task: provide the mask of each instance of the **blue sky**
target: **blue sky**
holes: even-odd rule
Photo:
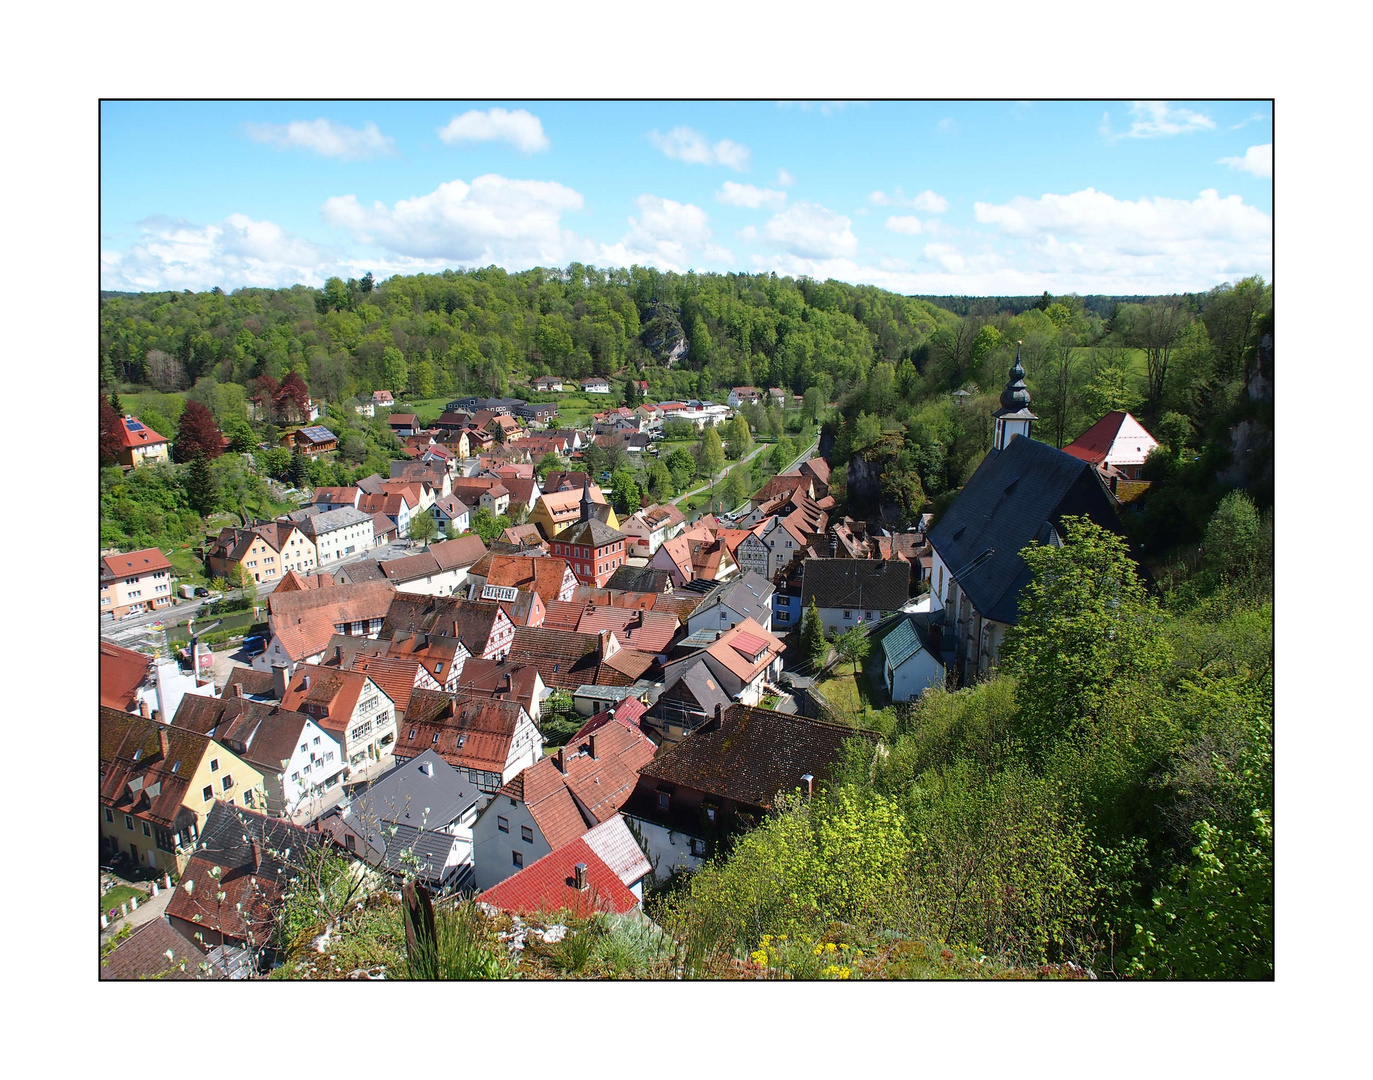
[[[904,293],[1007,294],[1201,290],[1256,273],[1272,279],[1272,110],[1269,101],[876,102],[105,102],[101,109],[101,286],[110,290],[318,284],[329,276],[388,275],[475,266],[652,265],[677,271],[769,271],[874,284]]]

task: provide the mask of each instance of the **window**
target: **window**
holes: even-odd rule
[[[207,802],[212,800],[213,796],[213,790],[212,786],[208,785],[202,789],[202,799]]]
[[[657,799],[658,807],[665,810],[670,808],[670,792],[662,790],[657,791]]]
[[[222,783],[222,790],[227,791],[233,787],[233,780],[231,774],[225,774]]]
[[[246,789],[244,793],[244,805],[250,808],[254,807],[254,795],[252,789]]]
[[[533,831],[531,827],[527,826],[521,826],[521,837],[524,842],[533,844]]]
[[[851,611],[846,609],[843,613],[843,618],[846,620],[850,620],[852,615]]]
[[[152,833],[149,824],[146,822],[142,822],[142,831],[144,836],[151,837]]]
[[[321,743],[321,737],[319,736],[314,737],[312,745],[319,746]]]
[[[512,864],[518,868],[523,868],[524,862],[522,853],[518,851],[512,851]]]
[[[212,759],[210,763],[210,768],[212,773],[219,771],[219,763],[218,759]]]
[[[689,843],[690,854],[696,857],[704,857],[707,852],[707,845],[706,841],[692,837]]]
[[[302,743],[300,746],[300,752],[307,752],[308,748],[308,743]]]
[[[499,831],[509,833],[509,823],[507,818],[503,816],[497,816],[497,827]]]
[[[513,798],[509,798],[509,802],[512,807],[517,805],[517,799]]]
[[[299,781],[301,777],[301,773],[298,771],[291,774],[291,781]]]
[[[873,611],[865,611],[864,616],[865,620],[872,620],[873,616]]]
[[[111,808],[105,808],[104,813],[106,823],[113,823],[114,819],[113,812]]]
[[[133,818],[129,815],[124,815],[124,819],[126,830],[133,831]]]

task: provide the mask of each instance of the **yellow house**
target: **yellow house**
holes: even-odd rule
[[[537,500],[527,519],[527,523],[536,524],[545,537],[550,540],[568,526],[580,520],[580,506],[583,493],[582,488],[542,494]],[[607,503],[596,487],[592,485],[593,516],[613,529],[619,529],[619,522],[612,507]]]
[[[126,415],[120,418],[120,428],[122,443],[118,458],[120,464],[126,468],[135,468],[143,464],[169,461],[169,441],[130,415]]]
[[[186,866],[211,808],[217,800],[254,809],[267,806],[263,775],[216,741],[194,731],[173,727],[150,718],[100,707],[100,824],[102,861],[122,852],[142,866],[179,875]]]

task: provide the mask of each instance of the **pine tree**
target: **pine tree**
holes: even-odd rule
[[[109,396],[109,405],[117,417],[121,417],[124,415],[122,407],[122,403],[117,391],[111,389]]]
[[[301,451],[297,449],[293,451],[290,464],[288,468],[288,476],[291,482],[295,487],[300,488],[307,486],[310,474],[309,463]]]
[[[809,608],[805,615],[801,635],[801,643],[803,654],[817,668],[822,664],[828,652],[829,646],[825,638],[816,601],[812,596]]]
[[[193,509],[203,517],[217,509],[219,494],[218,483],[205,456],[201,455],[193,458],[190,462],[185,475],[184,483],[188,500]]]

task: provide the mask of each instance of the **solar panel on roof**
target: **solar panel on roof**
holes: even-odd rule
[[[135,420],[126,421],[127,426],[130,431],[139,431],[144,430],[144,426],[139,422]]]

